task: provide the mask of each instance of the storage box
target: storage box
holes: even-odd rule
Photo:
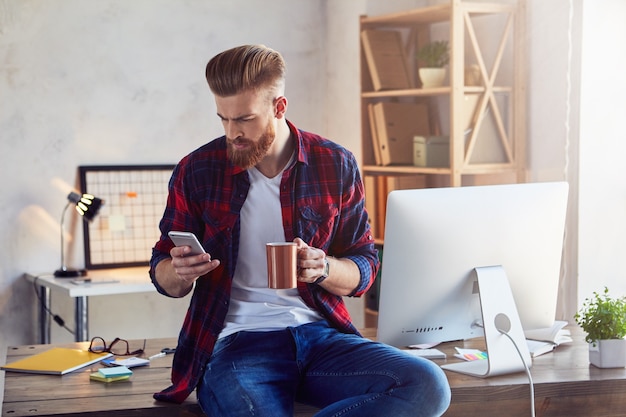
[[[413,142],[413,165],[420,167],[449,167],[449,153],[450,151],[449,136],[415,136]]]

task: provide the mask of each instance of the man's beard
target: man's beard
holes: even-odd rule
[[[275,139],[275,131],[272,123],[269,122],[265,132],[264,132],[256,143],[245,138],[240,138],[233,140],[227,139],[227,156],[233,164],[242,168],[247,169],[257,165],[265,156]],[[241,150],[235,148],[232,142],[239,143],[246,143],[249,145],[247,149]]]

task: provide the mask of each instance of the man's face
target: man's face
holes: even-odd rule
[[[247,169],[258,164],[267,154],[275,139],[275,132],[274,103],[262,92],[255,92],[251,91],[238,94],[233,96],[223,97],[215,96],[217,112],[222,121],[227,139],[227,154],[232,163],[242,168]]]

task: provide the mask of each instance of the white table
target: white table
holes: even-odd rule
[[[49,312],[51,296],[51,289],[75,299],[75,341],[80,342],[89,340],[88,297],[97,296],[153,292],[157,291],[149,278],[147,265],[141,267],[95,270],[91,270],[86,277],[80,277],[76,279],[92,278],[92,282],[78,285],[72,283],[72,278],[56,278],[51,274],[37,274],[25,273],[24,278],[38,286],[41,300],[39,311],[39,336],[41,344],[50,344],[50,332],[51,318]]]

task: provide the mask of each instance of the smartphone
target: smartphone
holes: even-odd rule
[[[191,255],[196,255],[206,253],[204,249],[197,238],[194,234],[190,232],[174,231],[169,231],[168,235],[176,246],[191,246]]]

